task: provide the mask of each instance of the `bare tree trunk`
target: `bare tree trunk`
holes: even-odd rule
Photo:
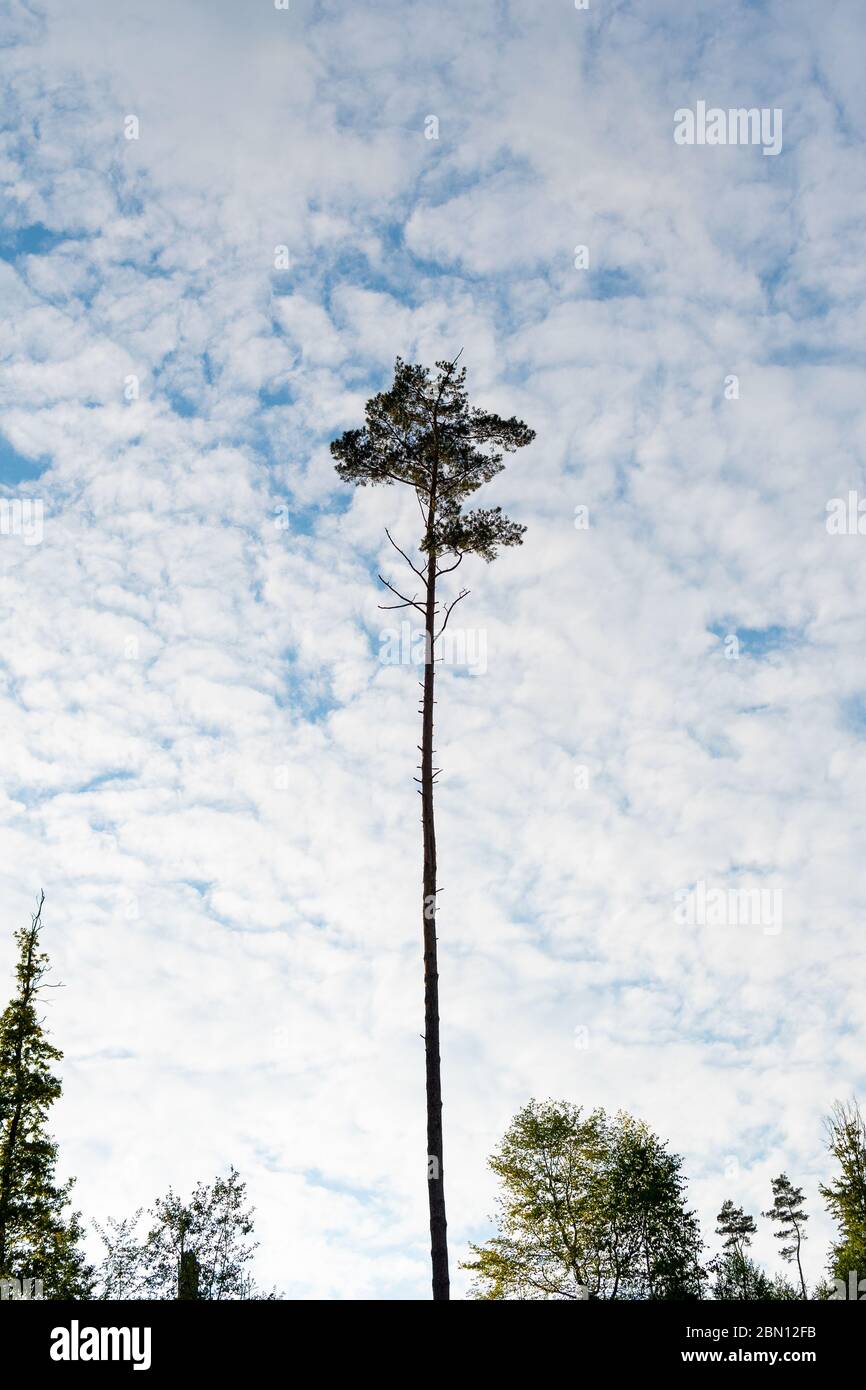
[[[795,1224],[797,1238],[796,1257],[801,1286],[802,1293],[804,1300],[808,1298],[806,1286],[802,1268],[800,1253],[801,1239],[799,1227]]]
[[[179,1264],[177,1300],[199,1300],[199,1263],[196,1254],[192,1251],[185,1251],[180,1254]]]
[[[423,841],[423,922],[425,1001],[425,1044],[427,1123],[428,1190],[430,1219],[433,1301],[450,1299],[444,1178],[436,916],[437,870],[433,796],[433,722],[435,673],[433,643],[436,608],[436,554],[427,552],[425,661],[422,709],[421,780]]]

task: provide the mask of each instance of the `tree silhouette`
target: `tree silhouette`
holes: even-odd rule
[[[838,1226],[838,1234],[831,1251],[830,1269],[836,1279],[845,1280],[852,1271],[858,1274],[866,1273],[866,1121],[855,1097],[849,1102],[836,1102],[825,1122],[828,1149],[839,1165],[839,1172],[832,1182],[820,1188],[821,1194]]]
[[[108,1229],[95,1225],[107,1251],[99,1270],[101,1299],[143,1299],[191,1301],[266,1300],[277,1295],[260,1293],[248,1269],[258,1243],[253,1240],[254,1209],[246,1206],[246,1184],[233,1166],[226,1177],[217,1177],[212,1184],[198,1183],[188,1200],[183,1200],[172,1190],[156,1200],[149,1214],[152,1224],[142,1240],[137,1232],[142,1210],[123,1220],[108,1219]]]
[[[802,1228],[809,1218],[804,1209],[803,1190],[792,1185],[787,1175],[783,1173],[771,1181],[774,1198],[773,1207],[761,1214],[766,1218],[778,1223],[780,1228],[775,1234],[777,1239],[788,1242],[780,1250],[782,1258],[789,1263],[796,1258],[803,1298],[808,1298],[800,1255],[802,1241],[806,1238]]]
[[[442,608],[437,593],[437,580],[456,569],[467,554],[492,562],[501,546],[520,545],[525,528],[503,516],[500,507],[463,510],[466,499],[503,469],[503,454],[531,444],[535,432],[514,417],[507,419],[469,405],[464,369],[456,369],[460,354],[452,361],[437,361],[435,371],[396,359],[393,385],[367,402],[364,427],[347,431],[330,445],[340,478],[358,486],[401,483],[414,489],[421,516],[420,558],[416,564],[385,529],[389,542],[423,585],[423,596],[406,594],[382,575],[378,577],[398,602],[379,606],[389,609],[413,608],[423,619],[425,632],[420,779],[423,844],[423,912],[427,1134],[427,1168],[434,1301],[450,1298],[443,1156],[436,913],[437,869],[433,790],[439,769],[433,767],[433,724],[436,647],[454,608],[470,592],[464,588]]]
[[[749,1264],[746,1251],[757,1228],[753,1217],[749,1214],[745,1214],[741,1207],[735,1207],[731,1199],[726,1199],[717,1217],[718,1224],[716,1233],[724,1237],[723,1246],[726,1255],[732,1262],[734,1270],[738,1272],[744,1300],[749,1298]]]
[[[29,925],[14,934],[19,948],[15,993],[0,1018],[0,1279],[40,1279],[49,1298],[87,1299],[92,1287],[92,1272],[79,1248],[82,1232],[78,1213],[67,1211],[73,1180],[59,1186],[56,1180],[57,1146],[46,1131],[48,1112],[61,1093],[61,1083],[51,1068],[64,1055],[47,1040],[36,1007],[49,967],[47,955],[40,950],[41,913],[45,897],[42,893]]]

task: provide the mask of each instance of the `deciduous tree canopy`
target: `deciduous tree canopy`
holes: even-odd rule
[[[642,1123],[623,1112],[610,1119],[601,1108],[587,1115],[569,1102],[531,1102],[517,1114],[489,1164],[501,1183],[497,1215],[498,1234],[483,1246],[473,1246],[476,1258],[465,1266],[475,1272],[474,1296],[486,1299],[688,1299],[700,1297],[704,1273],[700,1263],[702,1245],[696,1217],[686,1206],[681,1161]]]

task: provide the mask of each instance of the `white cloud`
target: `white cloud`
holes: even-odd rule
[[[442,669],[439,715],[446,1167],[454,1263],[483,1231],[493,1189],[483,1162],[514,1110],[533,1093],[634,1110],[683,1151],[709,1239],[724,1196],[760,1212],[779,1168],[806,1186],[814,1215],[809,1271],[818,1276],[829,1225],[818,1213],[822,1111],[864,1080],[860,947],[863,735],[839,704],[863,692],[863,538],[827,536],[825,501],[864,484],[860,344],[864,284],[856,202],[863,114],[853,38],[803,4],[737,9],[719,29],[714,5],[616,6],[605,15],[512,6],[293,6],[290,15],[221,4],[90,6],[87,18],[51,0],[42,25],[20,6],[5,104],[21,131],[0,150],[11,233],[38,222],[61,239],[0,266],[13,327],[2,331],[0,433],[18,453],[52,465],[30,489],[46,501],[43,544],[1,536],[6,938],[46,887],[46,945],[67,988],[53,997],[49,1023],[66,1056],[57,1131],[85,1213],[104,1218],[237,1163],[259,1204],[260,1276],[299,1297],[426,1296],[415,670],[379,664],[376,569],[386,563],[382,526],[411,539],[414,502],[384,488],[346,494],[333,475],[326,440],[356,421],[396,354],[430,360],[463,345],[476,398],[533,424],[539,436],[489,491],[529,529],[523,550],[471,569],[464,624],[487,635],[488,671],[477,678]],[[672,111],[696,97],[753,102],[785,105],[784,154],[675,147]],[[783,933],[676,927],[672,894],[698,880],[739,883],[752,877],[784,886]],[[727,662],[718,630],[801,632],[795,644]],[[142,138],[124,141],[122,119],[139,113]],[[590,270],[573,268],[574,244],[590,246]],[[290,247],[291,270],[274,271],[275,245]],[[440,116],[440,141],[423,139],[427,113]],[[590,530],[574,529],[576,505],[589,506]],[[139,376],[140,399],[123,400],[128,374]]]

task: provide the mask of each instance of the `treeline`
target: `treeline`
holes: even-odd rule
[[[80,1213],[72,1208],[73,1179],[62,1186],[56,1180],[57,1146],[46,1131],[50,1107],[61,1094],[61,1084],[53,1069],[63,1054],[47,1040],[37,1009],[40,993],[47,988],[48,959],[39,944],[44,898],[43,894],[29,926],[15,933],[18,950],[15,993],[0,1018],[0,1297],[37,1296],[61,1300],[130,1299],[260,1299],[278,1296],[258,1290],[249,1269],[257,1243],[253,1239],[253,1209],[246,1206],[245,1185],[235,1168],[209,1185],[200,1183],[186,1200],[169,1190],[144,1216],[143,1212],[96,1227],[105,1251],[99,1264],[88,1263],[83,1250],[84,1229]]]
[[[109,1219],[107,1229],[94,1223],[106,1251],[96,1272],[94,1297],[105,1299],[255,1300],[277,1298],[275,1290],[266,1294],[257,1287],[249,1268],[257,1243],[252,1238],[254,1209],[245,1206],[245,1184],[233,1167],[226,1178],[217,1177],[211,1185],[199,1184],[186,1201],[171,1191],[155,1202],[141,1231],[142,1210],[123,1220]]]
[[[586,1115],[571,1102],[532,1101],[517,1114],[489,1163],[499,1182],[494,1238],[472,1247],[475,1258],[462,1266],[474,1274],[473,1297],[491,1300],[792,1300],[866,1297],[866,1239],[866,1125],[856,1101],[835,1105],[826,1122],[828,1148],[837,1165],[836,1176],[819,1190],[839,1228],[822,1278],[810,1291],[803,1272],[802,1251],[808,1219],[803,1191],[783,1172],[772,1181],[770,1206],[760,1215],[771,1224],[790,1274],[769,1275],[752,1257],[749,1250],[757,1228],[755,1217],[726,1197],[717,1216],[718,1252],[708,1256],[696,1213],[687,1206],[683,1161],[642,1122],[623,1112],[610,1118],[602,1108]]]
[[[802,1259],[809,1218],[803,1191],[783,1173],[774,1179],[762,1219],[772,1224],[788,1274],[770,1276],[749,1253],[757,1219],[726,1196],[718,1212],[714,1255],[687,1203],[683,1161],[642,1122],[625,1113],[585,1112],[571,1102],[532,1101],[517,1114],[489,1163],[499,1182],[495,1236],[471,1249],[472,1297],[492,1300],[792,1300],[866,1297],[866,1222],[866,1125],[856,1102],[836,1103],[826,1121],[827,1145],[836,1170],[820,1193],[838,1227],[821,1282],[809,1288]],[[43,900],[27,926],[16,933],[18,956],[14,994],[0,1018],[0,1296],[13,1297],[36,1279],[46,1298],[68,1300],[119,1299],[275,1299],[257,1287],[250,1269],[255,1249],[253,1212],[237,1170],[199,1186],[184,1200],[171,1190],[149,1209],[94,1227],[105,1247],[99,1264],[89,1263],[83,1251],[84,1226],[72,1203],[73,1182],[57,1183],[57,1146],[47,1131],[49,1109],[62,1092],[55,1068],[63,1054],[47,1040],[38,1012],[39,995],[47,987],[48,960],[39,943]]]

